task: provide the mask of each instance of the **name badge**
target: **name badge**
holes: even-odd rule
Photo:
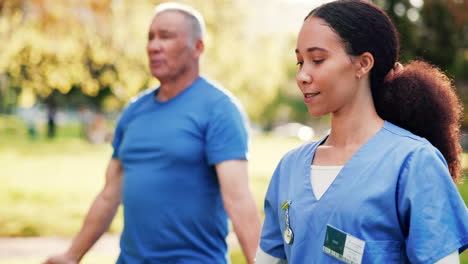
[[[323,251],[329,255],[333,257],[346,263],[353,264],[361,264],[362,259],[365,245],[365,241],[363,241],[331,226],[327,225],[326,235],[323,247]]]

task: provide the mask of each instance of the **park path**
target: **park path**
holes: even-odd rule
[[[21,238],[0,238],[0,262],[5,259],[24,258],[34,257],[35,258],[45,258],[48,256],[63,252],[71,242],[72,238],[64,237],[43,237]],[[93,247],[90,252],[98,254],[111,255],[117,256],[119,249],[119,235],[115,234],[105,234]]]
[[[18,258],[26,258],[31,257],[38,258],[42,258],[62,252],[66,249],[71,242],[72,238],[66,237],[43,237],[21,238],[10,238],[0,237],[0,264],[2,260]],[[93,247],[89,253],[98,255],[117,256],[119,251],[119,235],[106,233]],[[233,233],[230,233],[227,239],[230,248],[240,248],[237,239]]]

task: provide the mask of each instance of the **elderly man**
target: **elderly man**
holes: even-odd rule
[[[65,254],[49,258],[45,263],[77,263],[108,228],[121,201],[124,209],[124,227],[120,243],[121,251],[117,264],[140,264],[147,263],[190,264],[222,264],[228,262],[226,238],[228,231],[227,215],[231,219],[235,232],[248,262],[253,264],[260,233],[260,218],[248,186],[246,157],[248,136],[245,124],[246,120],[235,99],[225,90],[204,77],[200,77],[199,60],[204,48],[203,36],[204,24],[200,14],[188,6],[168,2],[157,7],[149,30],[147,50],[151,72],[160,82],[160,87],[143,93],[130,103],[122,115],[117,125],[113,143],[114,152],[106,173],[106,183],[89,210],[82,228]]]

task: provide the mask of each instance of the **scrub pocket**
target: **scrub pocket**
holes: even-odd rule
[[[399,241],[366,241],[362,263],[371,264],[379,264],[383,263],[390,264],[399,264],[406,263],[404,256],[404,250],[403,243]]]

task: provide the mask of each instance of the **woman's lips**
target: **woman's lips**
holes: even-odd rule
[[[306,102],[310,102],[308,101],[314,100],[312,99],[321,93],[319,92],[315,93],[304,93],[304,101]]]

